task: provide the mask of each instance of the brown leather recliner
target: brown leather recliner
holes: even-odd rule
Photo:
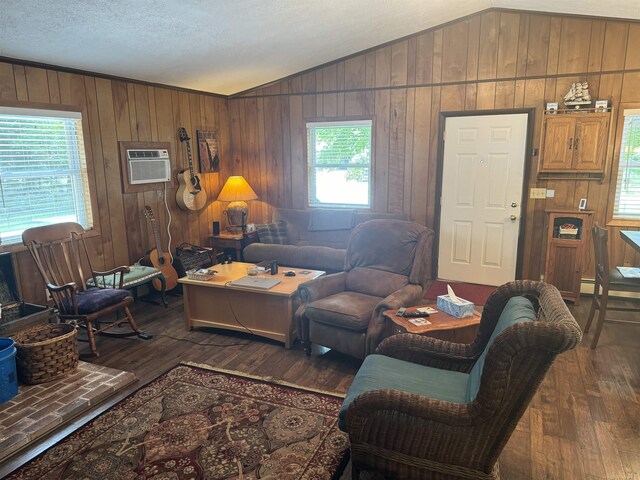
[[[345,271],[311,280],[300,286],[298,291],[301,299],[301,304],[296,313],[298,334],[303,343],[306,355],[310,355],[311,343],[316,343],[359,358],[373,353],[385,334],[385,320],[382,311],[420,304],[431,273],[431,261],[434,232],[427,227],[411,222],[395,220],[370,220],[354,228],[347,247],[345,262]]]

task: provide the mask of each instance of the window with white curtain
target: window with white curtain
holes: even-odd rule
[[[76,222],[88,229],[93,226],[81,113],[72,111],[4,107],[0,106],[0,235],[2,244],[21,243],[22,232],[31,227],[71,221]]]
[[[614,205],[613,218],[640,219],[640,109],[624,109],[623,114],[623,125],[618,170],[617,182]]]
[[[354,208],[368,208],[371,204],[371,181],[372,147],[371,142],[372,120],[345,120],[337,121],[307,122],[308,206],[324,206]]]

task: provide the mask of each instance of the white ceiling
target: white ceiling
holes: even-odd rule
[[[233,0],[59,0],[0,0],[0,56],[222,94],[232,94],[285,77],[289,75],[491,7],[498,7],[553,12],[640,19],[640,0]]]

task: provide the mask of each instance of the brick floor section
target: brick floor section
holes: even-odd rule
[[[0,406],[0,462],[18,450],[99,403],[136,380],[136,376],[132,373],[80,361],[78,369],[53,382],[37,385],[21,385],[17,396]]]

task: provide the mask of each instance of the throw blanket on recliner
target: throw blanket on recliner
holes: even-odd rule
[[[310,212],[309,218],[308,231],[350,230],[353,226],[353,220],[354,210],[330,209],[315,209]]]

